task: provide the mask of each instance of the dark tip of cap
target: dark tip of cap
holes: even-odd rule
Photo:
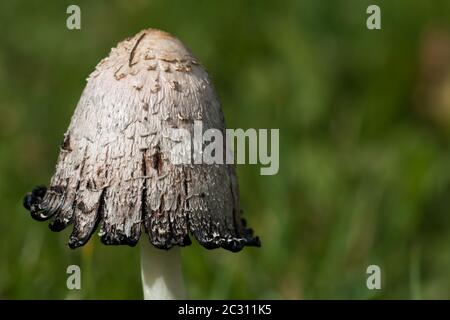
[[[23,205],[27,210],[31,210],[31,206],[33,201],[32,200],[33,198],[31,193],[27,193],[23,199]]]
[[[185,246],[189,246],[193,243],[192,242],[190,238],[189,235],[186,235],[184,239],[183,240],[183,245]]]
[[[116,231],[111,233],[106,233],[100,237],[101,242],[105,245],[127,245],[131,247],[133,247],[137,245],[139,239],[139,235],[130,236],[126,236],[125,234]]]
[[[75,249],[85,244],[83,243],[85,242],[83,242],[75,237],[70,237],[68,244],[69,248],[71,249]]]
[[[59,232],[61,231],[67,227],[67,224],[62,221],[59,219],[55,218],[49,225],[49,229],[54,232]]]
[[[45,195],[47,191],[47,188],[44,186],[37,186],[33,189],[32,193],[34,197],[39,198],[43,198]]]
[[[251,244],[252,242],[251,246],[260,247],[261,247],[261,242],[259,237],[258,236],[254,238],[253,237]]]
[[[34,206],[40,203],[44,197],[48,189],[44,186],[37,186],[29,193],[27,193],[23,199],[23,205],[27,210],[32,211],[34,210]],[[35,216],[37,220],[42,220],[39,216]],[[34,219],[35,217],[33,216],[33,212],[32,215]]]

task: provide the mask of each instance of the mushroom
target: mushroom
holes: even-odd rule
[[[48,187],[38,187],[24,197],[24,205],[34,219],[41,221],[53,218],[49,226],[52,231],[60,231],[73,224],[68,246],[73,249],[85,245],[98,226],[100,239],[106,245],[137,245],[142,228],[147,234],[152,245],[142,244],[141,262],[144,297],[148,299],[171,299],[184,297],[178,248],[192,244],[189,235],[193,235],[201,245],[208,249],[223,248],[233,252],[239,251],[245,246],[260,246],[260,241],[241,217],[238,184],[233,164],[173,164],[169,155],[177,142],[169,133],[171,129],[180,128],[192,133],[195,121],[201,121],[204,130],[215,129],[225,132],[224,118],[216,93],[205,69],[185,46],[177,39],[164,31],[147,29],[119,43],[98,65],[89,77],[61,145],[55,172]]]

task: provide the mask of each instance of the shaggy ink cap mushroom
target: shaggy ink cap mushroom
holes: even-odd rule
[[[193,235],[205,248],[211,249],[221,247],[234,252],[239,251],[245,246],[260,246],[259,238],[254,236],[241,217],[238,184],[234,165],[227,164],[215,165],[202,164],[176,165],[171,163],[170,155],[175,143],[166,133],[172,128],[183,128],[193,133],[194,121],[202,121],[203,131],[212,128],[225,132],[224,118],[217,95],[205,69],[180,41],[167,33],[153,29],[147,29],[120,43],[112,49],[109,56],[101,61],[89,77],[61,146],[56,168],[49,187],[38,187],[24,197],[24,205],[34,219],[41,221],[51,219],[50,230],[61,231],[73,223],[73,229],[68,243],[71,248],[83,247],[99,225],[101,241],[108,245],[136,245],[143,229],[154,246],[163,249],[191,244],[189,234]]]

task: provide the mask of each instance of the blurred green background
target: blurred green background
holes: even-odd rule
[[[191,298],[313,299],[450,298],[450,1],[434,0],[259,1],[230,0],[210,1],[0,1],[0,227],[0,299],[141,298],[138,248],[102,246],[96,235],[84,248],[72,251],[65,245],[71,230],[57,234],[49,231],[46,224],[33,221],[22,205],[22,196],[36,184],[47,184],[53,172],[61,141],[89,73],[117,42],[147,27],[160,28],[173,34],[187,44],[209,71],[221,99],[228,126],[232,128],[280,128],[280,170],[276,176],[260,176],[258,165],[238,166],[242,206],[248,221],[262,240],[261,249],[247,248],[236,255],[222,250],[206,251],[196,243],[182,251],[186,284]],[[66,287],[66,267],[76,263],[82,267],[82,291],[69,291]],[[372,264],[380,265],[382,272],[382,290],[369,291],[366,287],[366,267]],[[366,27],[366,7],[378,3],[382,14],[382,31],[369,31]],[[82,29],[71,31],[66,28],[66,9],[69,4],[79,4],[82,12]]]

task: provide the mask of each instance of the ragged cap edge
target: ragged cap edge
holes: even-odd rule
[[[222,248],[232,252],[240,252],[245,246],[254,247],[261,247],[261,242],[258,236],[254,236],[252,228],[246,228],[246,223],[245,219],[242,219],[242,224],[244,228],[244,237],[230,237],[226,238],[218,236],[211,238],[201,238],[197,237],[197,241],[204,247],[210,250],[220,248]],[[29,209],[32,218],[38,221],[45,221],[49,219],[57,212],[58,208],[54,208],[51,210],[46,209],[45,201],[47,193],[52,191],[47,189],[45,186],[36,186],[31,193],[26,194],[23,200],[23,205],[28,211]],[[133,247],[137,244],[140,236],[132,241],[129,237],[108,237],[106,234],[106,237],[101,237],[102,243],[106,245],[127,245]],[[69,247],[73,249],[83,246],[88,242],[82,242],[78,239],[71,237],[69,240]],[[72,222],[69,222],[62,228],[53,227],[50,223],[50,229],[55,232],[60,232]],[[184,243],[176,246],[190,246],[192,243],[188,235],[186,235]],[[160,249],[168,250],[174,246],[172,245],[168,246],[154,246]],[[95,232],[97,228],[94,228],[90,236]]]

